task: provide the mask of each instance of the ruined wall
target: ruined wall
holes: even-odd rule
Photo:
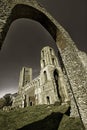
[[[36,105],[39,104],[39,100],[41,99],[38,100],[39,93],[41,92],[40,89],[40,81],[39,76],[37,77],[31,81],[27,83],[24,87],[24,91],[23,89],[24,93],[25,96],[26,94],[26,98],[27,106],[30,106],[30,103],[32,103],[32,105]]]
[[[63,29],[55,19],[41,6],[34,0],[0,0],[0,45],[1,47],[4,40],[9,28],[11,24],[15,19],[22,18],[29,18],[37,21],[43,26],[44,26],[54,39],[56,43],[65,68],[70,86],[70,88],[74,97],[74,100],[79,111],[79,115],[80,115],[86,129],[87,129],[87,76],[85,68],[82,64],[82,63],[78,55],[78,52],[76,47],[74,43],[67,32]]]
[[[78,50],[78,55],[81,61],[83,66],[86,70],[86,74],[87,72],[87,54],[85,52],[79,51]]]
[[[31,74],[31,68],[22,67],[21,73],[20,74],[20,78],[19,82],[20,86],[18,92],[18,96],[14,99],[13,106],[20,106],[21,103],[21,107],[24,107],[32,105],[47,104],[53,104],[57,103],[57,104],[61,105],[65,103],[70,103],[70,99],[68,95],[66,83],[64,82],[63,73],[60,67],[56,56],[54,51],[51,47],[47,46],[48,47],[44,47],[41,52],[41,67],[40,74],[39,76],[32,80],[30,80]],[[44,65],[42,65],[43,63],[43,59],[44,61]],[[25,82],[26,81],[28,82]]]

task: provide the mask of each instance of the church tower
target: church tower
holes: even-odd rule
[[[21,71],[20,71],[19,84],[19,93],[20,93],[25,84],[26,84],[32,80],[32,68],[23,67]]]
[[[48,47],[44,47],[41,52],[41,69],[42,69],[48,65],[58,66],[58,61],[56,55],[55,57],[55,52],[54,51],[51,47],[47,46]]]
[[[42,101],[40,100],[42,104],[53,104],[57,102],[60,103],[58,104],[64,103],[69,101],[69,99],[66,87],[64,80],[62,71],[58,62],[58,60],[53,49],[51,47],[47,46],[48,47],[44,47],[41,51],[41,62],[40,60],[41,65],[40,78],[41,94],[41,97]]]

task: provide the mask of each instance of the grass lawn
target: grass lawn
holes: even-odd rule
[[[69,106],[65,105],[59,106],[49,105],[51,106],[45,105],[40,105],[38,106],[33,106],[20,109],[14,110],[12,110],[9,112],[0,111],[0,130],[18,130],[16,129],[25,130],[83,130],[82,125],[80,121],[79,117],[75,118],[72,118],[65,114],[69,108]]]

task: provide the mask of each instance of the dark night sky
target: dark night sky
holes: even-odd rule
[[[48,45],[54,47],[52,48],[56,49],[56,46],[54,41],[48,32],[38,23],[34,21],[26,19],[19,19],[12,23],[12,24],[6,38],[1,51],[0,54],[0,97],[5,94],[8,93],[12,93],[17,91],[18,87],[19,73],[22,67],[23,66],[32,67],[33,69],[33,71],[34,77],[38,75],[39,74],[40,66],[40,52],[43,47]],[[40,3],[47,9],[49,13],[51,13],[54,18],[67,30],[72,38],[75,42],[79,49],[84,51],[87,52],[87,27],[87,1],[85,0],[40,0],[36,0]]]

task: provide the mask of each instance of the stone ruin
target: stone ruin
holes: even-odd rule
[[[83,122],[85,129],[87,130],[87,61],[86,63],[87,55],[82,52],[78,50],[75,44],[69,35],[61,25],[46,11],[43,6],[40,6],[40,4],[38,4],[36,0],[0,0],[0,47],[1,47],[8,31],[11,24],[14,20],[21,18],[28,18],[36,21],[40,23],[51,35],[55,41],[56,45],[57,45],[59,58],[61,66],[61,68],[65,74],[65,79],[66,79],[68,83],[70,88],[68,89],[71,91],[72,99],[73,99],[77,109],[82,122]],[[84,62],[83,60],[84,58]]]

